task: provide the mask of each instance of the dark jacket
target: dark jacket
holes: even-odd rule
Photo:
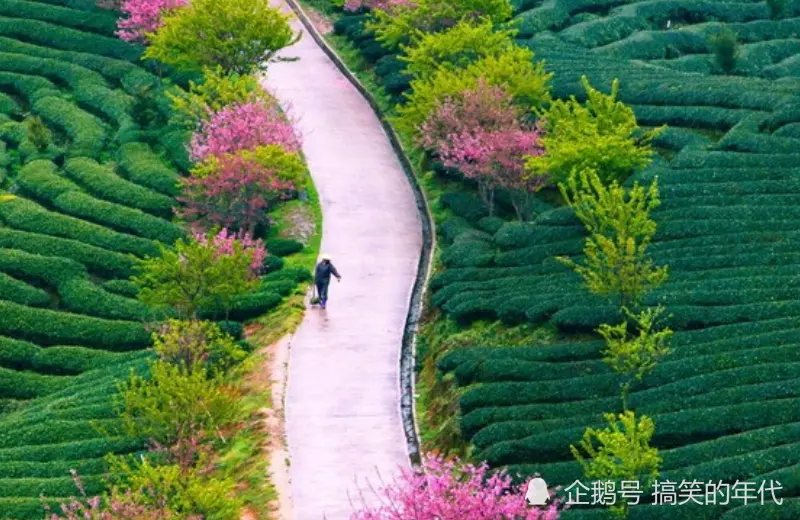
[[[331,275],[338,277],[340,277],[338,272],[332,263],[323,261],[319,263],[316,267],[315,272],[315,282],[317,283],[326,284],[330,282]]]

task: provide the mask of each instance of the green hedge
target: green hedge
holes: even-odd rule
[[[61,497],[75,495],[77,491],[72,475],[58,478],[32,478],[12,479],[0,478],[0,497],[38,497],[42,496],[55,497]],[[103,476],[91,475],[81,479],[86,492],[88,496],[94,496],[100,494],[105,489]]]
[[[50,303],[50,296],[43,290],[32,286],[22,281],[0,272],[0,299],[8,300],[19,304],[37,307],[46,305]]]
[[[107,129],[103,122],[95,116],[82,110],[74,104],[60,97],[45,97],[35,101],[32,107],[34,112],[41,116],[44,121],[64,131],[71,140],[68,154],[73,157],[80,156],[98,157],[105,145],[107,138]]]
[[[36,284],[43,282],[54,288],[71,279],[82,279],[87,275],[84,267],[76,262],[65,258],[49,257],[12,249],[3,249],[0,255],[0,270],[21,279],[30,281]]]
[[[128,61],[134,62],[140,57],[141,49],[113,37],[107,37],[63,27],[40,21],[27,19],[0,17],[0,35],[21,40],[38,45],[64,50],[96,54]]]
[[[91,159],[83,158],[76,158],[67,161],[64,168],[67,175],[78,182],[90,193],[99,198],[118,203],[163,217],[169,217],[175,204],[173,199],[127,180],[117,175],[109,165],[101,165]]]
[[[128,298],[105,291],[102,287],[86,279],[72,279],[61,284],[58,288],[61,306],[68,311],[103,318],[131,321],[140,321],[145,322],[153,319],[158,313],[138,300]]]
[[[32,370],[39,373],[57,375],[73,375],[101,367],[108,364],[120,362],[127,355],[75,346],[55,346],[43,348],[31,343],[0,336],[0,366],[16,370]]]
[[[0,218],[8,225],[13,228],[26,231],[73,239],[113,251],[136,254],[141,257],[158,255],[158,249],[152,241],[116,232],[104,227],[75,218],[49,211],[31,201],[21,198],[15,198],[0,205]]]
[[[102,284],[103,288],[109,292],[130,298],[137,298],[139,291],[139,287],[128,279],[120,279],[118,280],[110,280]]]
[[[127,277],[131,275],[133,270],[133,260],[128,256],[73,240],[55,237],[0,227],[0,248],[21,250],[30,253],[37,253],[50,258],[55,257],[72,260],[84,265],[89,271],[102,276],[115,277]]]
[[[6,334],[45,345],[66,344],[75,344],[100,347],[120,351],[146,347],[150,342],[150,337],[142,324],[127,321],[109,320],[51,310],[31,308],[0,300],[0,329]]]
[[[20,74],[4,72],[0,72],[0,90],[5,92],[14,94],[19,93],[24,99],[30,103],[34,102],[38,99],[49,96],[60,95],[60,92],[54,84],[45,78]]]
[[[120,147],[117,156],[121,170],[129,180],[143,186],[169,196],[174,196],[178,194],[179,189],[178,185],[179,179],[175,172],[166,167],[159,157],[145,143],[127,143]]]
[[[178,226],[171,222],[135,209],[128,208],[117,204],[100,200],[81,192],[69,192],[58,196],[53,202],[54,206],[67,214],[100,224],[118,231],[133,234],[145,238],[159,241],[167,245],[172,245],[177,240],[185,236],[185,232]]]
[[[106,471],[106,466],[105,461],[101,458],[96,459],[67,461],[35,462],[16,461],[0,463],[0,475],[3,475],[2,479],[43,478],[53,478],[69,476],[71,470],[76,470],[80,476],[99,475]]]
[[[281,257],[289,256],[304,250],[304,245],[296,240],[280,238],[272,238],[267,240],[265,245],[269,254]]]
[[[62,388],[71,381],[69,377],[38,374],[33,372],[22,372],[0,368],[0,397],[24,400],[25,399],[35,399],[52,393]]]

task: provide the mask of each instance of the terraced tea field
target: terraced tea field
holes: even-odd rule
[[[543,2],[517,2],[520,36],[553,73],[555,96],[581,95],[580,76],[586,74],[594,86],[607,90],[614,78],[620,78],[620,100],[632,105],[641,124],[652,127],[667,124],[670,128],[656,140],[661,157],[633,179],[647,183],[658,175],[662,204],[653,214],[659,230],[651,250],[655,263],[670,265],[669,282],[649,296],[646,303],[666,305],[675,334],[672,354],[630,395],[630,406],[653,417],[657,428],[653,442],[664,458],[661,480],[781,481],[784,505],[726,506],[634,506],[631,519],[800,518],[800,485],[800,276],[800,66],[800,3],[788,2],[782,19],[772,20],[765,2],[547,0]],[[440,372],[454,374],[460,390],[460,424],[463,437],[473,445],[475,457],[526,475],[539,471],[550,485],[567,485],[583,476],[569,449],[587,426],[602,426],[602,412],[620,411],[619,380],[600,358],[601,342],[584,339],[600,324],[619,321],[615,309],[584,290],[577,277],[553,258],[560,255],[577,256],[582,250],[583,228],[568,209],[543,206],[533,224],[489,220],[473,198],[453,193],[442,199],[457,216],[441,225],[444,269],[432,280],[432,303],[463,324],[481,318],[500,319],[508,323],[551,324],[565,340],[558,345],[505,348],[469,348],[452,353],[439,363]],[[733,75],[721,75],[708,40],[723,24],[737,31],[743,44]],[[605,510],[573,509],[564,518],[605,518]]]
[[[167,84],[137,60],[142,50],[115,38],[115,16],[83,0],[48,1],[0,0],[0,193],[4,193],[0,207],[0,518],[43,518],[40,494],[52,499],[76,494],[69,470],[78,470],[91,494],[100,488],[104,454],[142,449],[140,440],[125,437],[115,416],[110,397],[130,370],[143,368],[150,337],[145,325],[154,311],[135,299],[135,289],[128,280],[136,257],[158,254],[157,242],[171,244],[185,233],[172,219],[177,178],[189,166],[185,151],[186,131],[168,124],[170,102],[163,92]],[[230,318],[244,321],[278,305],[307,273],[284,268],[266,276],[261,291],[237,300]],[[54,137],[49,144],[32,142],[23,122],[28,114],[39,116]],[[241,334],[240,323],[228,322],[227,330]]]

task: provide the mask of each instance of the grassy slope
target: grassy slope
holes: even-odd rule
[[[798,495],[798,463],[791,456],[800,440],[796,428],[798,366],[794,361],[797,310],[792,281],[798,248],[793,211],[798,144],[793,138],[797,127],[797,51],[783,33],[797,34],[798,18],[768,21],[764,4],[751,3],[742,11],[713,2],[689,4],[681,19],[674,2],[648,2],[609,12],[597,8],[597,2],[531,3],[519,14],[523,38],[555,74],[556,96],[580,95],[579,76],[586,73],[595,85],[605,89],[616,76],[622,80],[621,100],[633,105],[644,126],[671,125],[657,143],[664,158],[637,178],[646,182],[658,174],[665,202],[656,216],[663,229],[653,249],[656,260],[671,264],[672,280],[652,299],[665,302],[674,313],[675,353],[634,395],[632,404],[655,417],[659,432],[655,442],[665,454],[664,477],[735,480],[778,478],[787,488],[785,496]],[[460,246],[448,255],[448,239],[482,225],[468,198],[445,211],[437,202],[449,186],[423,175],[440,227],[440,276],[433,280],[433,304],[444,309],[421,336],[422,393],[420,416],[427,418],[425,436],[435,445],[462,448],[465,439],[478,449],[478,456],[523,473],[542,472],[551,484],[568,484],[581,475],[567,448],[587,425],[596,424],[602,412],[618,409],[617,382],[599,359],[599,343],[579,340],[606,317],[602,303],[588,300],[574,279],[551,261],[552,255],[579,253],[582,231],[560,208],[544,213],[534,225],[507,224],[501,232]],[[711,16],[733,26],[746,42],[733,77],[717,75],[706,37],[719,27]],[[330,40],[373,93],[382,91],[373,69],[349,40],[333,35]],[[723,508],[639,508],[633,517],[719,518]],[[510,349],[460,349],[443,362],[439,376],[433,376],[432,353],[453,344],[485,346],[547,344],[555,341],[568,344]],[[514,327],[499,335],[495,326],[471,321],[483,317],[555,327],[555,331],[526,337]],[[445,320],[451,315],[471,325],[466,331]],[[571,516],[603,516],[601,511],[573,511]],[[727,514],[733,519],[749,513],[745,508]],[[782,514],[765,506],[763,514]],[[672,31],[662,30],[670,18]],[[462,219],[447,218],[455,211]]]

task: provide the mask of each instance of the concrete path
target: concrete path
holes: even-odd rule
[[[421,248],[421,225],[412,190],[386,135],[369,105],[306,33],[297,45],[283,51],[286,57],[298,57],[300,61],[271,64],[265,84],[297,118],[307,162],[320,195],[324,219],[322,249],[330,255],[343,278],[341,283],[331,282],[328,310],[310,309],[292,342],[286,406],[294,520],[347,520],[353,511],[348,494],[356,501],[359,487],[378,484],[377,470],[385,481],[391,480],[399,466],[409,465],[400,412],[399,360],[403,330]]]

